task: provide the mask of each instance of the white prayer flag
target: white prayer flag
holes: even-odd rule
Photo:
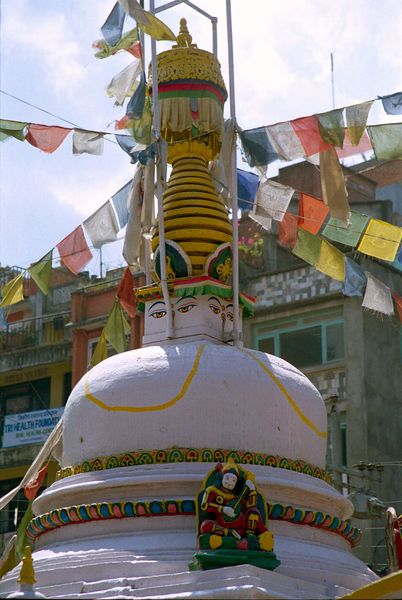
[[[251,212],[250,211],[249,216],[256,222],[260,225],[267,231],[271,231],[272,223],[272,218],[265,214],[263,209],[259,209],[259,213]]]
[[[95,213],[85,220],[83,224],[89,237],[90,237],[93,247],[100,248],[103,244],[116,240],[119,228],[114,215],[112,206],[110,201],[108,200],[105,204],[100,207]]]
[[[78,129],[74,129],[73,136],[73,154],[81,154],[86,153],[94,155],[102,155],[103,151],[104,141],[102,133],[83,130]]]
[[[288,161],[304,157],[305,155],[305,151],[301,143],[290,122],[283,122],[265,127],[267,135],[271,142],[274,149],[283,159]]]
[[[142,70],[142,64],[141,59],[136,59],[120,72],[112,79],[107,87],[107,94],[112,97],[116,98],[115,105],[120,106],[123,104],[126,98],[132,95],[139,84],[139,81],[136,81]]]
[[[253,209],[253,213],[258,216],[267,216],[277,221],[282,221],[289,205],[291,199],[294,193],[294,189],[290,186],[286,186],[274,181],[265,179],[261,182],[258,188]]]
[[[394,309],[392,295],[390,288],[376,278],[370,273],[366,271],[367,281],[366,289],[362,304],[363,307],[382,313],[389,316],[394,315]]]
[[[142,196],[141,189],[141,183],[143,175],[143,167],[141,164],[137,164],[137,169],[134,175],[132,184],[127,201],[129,216],[125,236],[122,254],[128,265],[132,265],[136,264],[140,257],[141,239],[142,238],[141,231]]]

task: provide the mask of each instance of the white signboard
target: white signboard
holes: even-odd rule
[[[44,442],[60,419],[64,411],[64,407],[59,407],[45,410],[16,414],[5,416],[4,421],[2,444],[3,448]]]

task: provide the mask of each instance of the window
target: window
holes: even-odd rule
[[[339,316],[326,313],[317,313],[316,317],[309,314],[299,318],[293,316],[292,320],[286,320],[258,325],[254,328],[255,346],[258,350],[279,356],[299,368],[307,367],[334,362],[344,358],[344,334],[343,319]]]
[[[63,385],[63,405],[64,407],[71,393],[72,387],[72,372],[66,372],[65,374],[64,372]]]
[[[0,513],[0,534],[2,534],[15,531],[21,521],[28,506],[29,501],[25,497],[23,490],[20,490],[18,493]],[[20,479],[12,479],[8,480],[0,481],[0,497],[1,497],[20,484]]]
[[[340,431],[341,453],[341,462],[342,466],[347,466],[347,426],[346,421],[342,421],[340,424]]]
[[[46,409],[50,407],[50,377],[0,388],[0,415],[10,415],[29,412]]]

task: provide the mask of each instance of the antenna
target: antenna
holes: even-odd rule
[[[332,98],[332,106],[334,110],[335,108],[335,99],[334,80],[334,59],[332,51],[330,54],[331,64],[331,78]]]

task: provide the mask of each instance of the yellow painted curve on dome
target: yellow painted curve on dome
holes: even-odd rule
[[[281,391],[284,395],[290,405],[305,424],[320,437],[325,438],[327,437],[327,432],[319,430],[302,411],[297,404],[293,399],[282,383],[270,370],[260,359],[255,356],[251,352],[244,350],[240,350],[244,353],[257,362],[267,375],[271,378]]]
[[[205,344],[201,344],[198,349],[192,366],[187,376],[179,393],[169,400],[161,404],[150,406],[137,407],[133,406],[110,406],[97,398],[90,392],[88,378],[88,376],[84,383],[85,394],[86,398],[101,408],[105,410],[119,412],[144,412],[164,410],[173,406],[180,400],[181,400],[187,391],[197,371],[201,357],[205,348]]]

